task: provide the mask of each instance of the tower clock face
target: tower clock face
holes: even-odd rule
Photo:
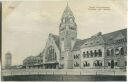
[[[70,19],[70,23],[73,23],[73,19],[71,17]]]

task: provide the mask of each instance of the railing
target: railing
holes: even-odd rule
[[[10,69],[6,70],[2,70],[2,76],[6,76],[19,75],[126,75],[126,70],[122,69]]]

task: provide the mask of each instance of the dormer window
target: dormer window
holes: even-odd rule
[[[87,43],[84,45],[89,45]]]

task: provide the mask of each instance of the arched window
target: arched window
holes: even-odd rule
[[[98,51],[99,57],[102,57],[102,51],[99,49]]]
[[[89,52],[87,50],[87,57],[89,57]]]
[[[112,63],[108,62],[108,66],[111,66],[111,64]]]
[[[80,54],[76,54],[75,56],[74,54],[74,59],[79,59]]]
[[[102,61],[101,60],[97,60],[93,62],[93,66],[102,66]]]
[[[55,56],[54,49],[52,49],[52,59],[55,60]]]
[[[115,66],[117,66],[118,62],[115,62]]]
[[[97,64],[97,60],[93,62],[93,66],[99,66]]]
[[[50,54],[52,54],[52,47],[49,48]]]
[[[99,66],[102,66],[102,61],[99,61]]]
[[[111,49],[111,55],[114,55],[114,51],[115,50]]]
[[[100,64],[98,60],[97,61],[97,66],[101,65]]]
[[[74,54],[74,60],[76,58]]]
[[[102,66],[102,62],[101,61],[100,66]]]
[[[77,59],[79,59],[80,54],[77,54]]]
[[[56,54],[55,50],[53,46],[51,46],[47,48],[47,52],[45,53],[47,53],[46,58],[47,58],[46,61],[52,61],[56,60],[57,57]]]
[[[87,66],[90,66],[90,63],[88,63]]]
[[[74,65],[74,67],[79,67],[79,63],[77,62],[75,62]]]
[[[94,54],[96,58],[97,56],[97,51],[95,49]]]
[[[91,57],[93,57],[93,53],[91,49],[90,53]]]
[[[83,67],[86,67],[85,63],[83,63]]]
[[[56,53],[55,51],[54,59],[56,60],[57,58]]]
[[[107,56],[110,56],[110,52],[111,51],[107,50]]]
[[[90,62],[89,64],[86,60],[85,62],[84,60],[83,67],[87,67],[90,66]]]
[[[127,61],[125,61],[125,66],[127,66]]]
[[[119,55],[119,49],[117,49],[119,48],[115,49],[115,54],[118,55]]]
[[[123,55],[124,55],[124,49],[122,47],[120,50],[120,54]]]
[[[85,52],[83,52],[83,58],[87,57],[86,56]]]
[[[54,53],[54,49],[52,49],[52,53]]]
[[[93,63],[93,66],[96,66],[96,63]]]

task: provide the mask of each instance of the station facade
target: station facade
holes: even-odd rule
[[[25,68],[33,68],[52,69],[75,69],[98,68],[108,68],[112,69],[117,68],[126,68],[127,62],[127,29],[124,29],[120,30],[105,34],[103,34],[100,32],[89,38],[85,39],[82,40],[77,38],[77,25],[75,21],[75,17],[74,17],[73,13],[68,5],[67,5],[62,15],[61,22],[59,26],[59,35],[55,35],[51,33],[49,34],[45,47],[41,53],[38,54],[40,55],[35,56],[31,56],[26,58],[23,62],[23,66],[25,66]]]

